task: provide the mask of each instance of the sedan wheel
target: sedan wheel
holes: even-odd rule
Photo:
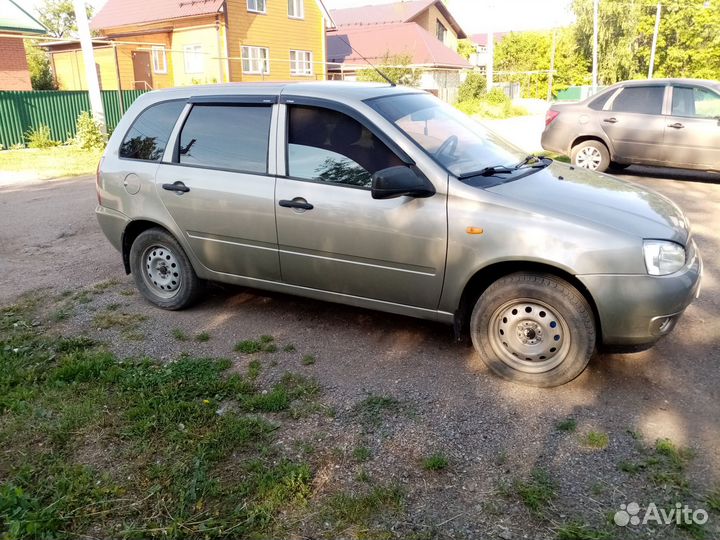
[[[607,170],[610,165],[610,156],[607,148],[602,142],[595,140],[588,140],[580,143],[572,148],[571,156],[571,160],[574,166],[598,172],[603,172]]]

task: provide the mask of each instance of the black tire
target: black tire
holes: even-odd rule
[[[487,288],[477,301],[472,313],[470,324],[470,332],[473,344],[483,361],[492,372],[510,381],[538,387],[550,387],[562,385],[576,378],[586,367],[595,350],[596,335],[593,311],[584,297],[572,286],[558,277],[548,274],[519,272],[503,277]]]
[[[586,140],[573,147],[571,153],[571,163],[577,167],[584,168],[598,172],[605,172],[610,165],[610,157],[609,152],[605,144],[597,140]],[[589,158],[592,154],[592,159]]]
[[[137,288],[146,300],[158,307],[168,310],[179,310],[189,307],[197,300],[202,288],[202,283],[198,278],[186,254],[175,238],[165,230],[158,228],[152,228],[142,232],[133,242],[130,252],[130,266]]]
[[[628,164],[619,163],[611,160],[610,167],[608,167],[612,170],[619,171],[624,170],[632,164],[626,163]]]

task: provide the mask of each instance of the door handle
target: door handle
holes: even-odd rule
[[[611,117],[609,118],[605,118],[603,121],[607,123],[611,123],[613,124],[618,122],[618,121],[615,117]]]
[[[166,190],[171,191],[182,193],[190,192],[190,188],[186,186],[183,182],[177,181],[173,183],[166,183],[162,184],[162,188]]]
[[[677,122],[673,124],[668,124],[668,127],[676,129],[683,129],[685,126],[681,123]]]
[[[315,207],[303,199],[298,198],[291,200],[281,200],[278,202],[279,206],[289,208],[299,209],[306,210],[311,210]]]

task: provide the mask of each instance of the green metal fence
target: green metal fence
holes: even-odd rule
[[[42,125],[48,125],[55,140],[64,141],[75,135],[75,126],[78,115],[83,111],[90,111],[89,95],[87,91],[1,91],[0,96],[0,143],[6,148],[24,141],[24,136],[27,131]],[[108,130],[114,129],[122,115],[119,92],[107,90],[102,92],[102,96]],[[125,110],[140,95],[145,91],[142,90],[123,90],[122,99]]]

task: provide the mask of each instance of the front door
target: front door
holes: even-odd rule
[[[610,139],[614,149],[614,157],[621,160],[650,162],[658,160],[662,143],[665,124],[665,119],[662,114],[665,90],[665,86],[656,85],[646,86],[627,86],[614,96],[612,102],[607,105],[607,110],[599,111],[600,125]]]
[[[287,175],[277,177],[276,210],[282,280],[289,284],[428,309],[437,309],[442,286],[447,243],[446,196],[440,193],[428,198],[401,197],[387,200],[375,200],[370,196],[371,175],[378,170],[405,163],[367,127],[355,119],[333,108],[296,104],[287,106],[287,141],[283,141],[287,159]]]
[[[165,206],[185,236],[194,254],[204,266],[215,272],[275,281],[280,281],[274,206],[275,176],[269,173],[268,164],[270,128],[272,120],[272,104],[263,104],[262,98],[251,98],[258,103],[194,103],[181,130],[173,162],[160,165],[156,177],[157,190]]]
[[[134,79],[134,88],[137,90],[152,90],[152,86],[153,82],[151,69],[150,56],[149,51],[133,51],[132,56]]]
[[[663,159],[673,166],[716,170],[720,170],[720,95],[708,89],[695,86],[673,86],[671,113],[667,118],[665,129]]]

